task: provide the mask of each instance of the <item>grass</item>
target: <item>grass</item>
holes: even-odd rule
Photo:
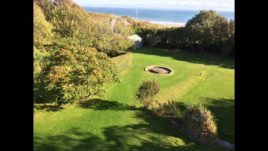
[[[174,100],[186,106],[194,104],[204,104],[211,110],[217,120],[219,138],[234,143],[234,72],[232,60],[218,57],[210,55],[200,54],[174,53],[167,50],[157,49],[141,48],[133,52],[133,62],[132,67],[123,72],[120,78],[122,82],[107,84],[105,87],[107,91],[103,98],[89,100],[57,110],[54,109],[48,110],[37,109],[34,114],[34,150],[39,151],[59,151],[63,150],[88,151],[101,151],[105,150],[122,151],[134,150],[141,151],[154,150],[169,151],[181,150],[216,151],[220,151],[225,149],[214,146],[203,145],[195,143],[182,134],[173,127],[165,119],[157,118],[148,113],[142,109],[140,104],[135,97],[136,90],[143,80],[155,79],[159,82],[161,90],[157,98],[163,100]],[[156,75],[144,72],[144,67],[155,64],[159,65],[168,66],[174,70],[174,74],[170,76]]]

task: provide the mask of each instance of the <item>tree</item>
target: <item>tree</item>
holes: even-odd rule
[[[34,53],[33,51],[34,57],[34,68],[33,72],[34,80],[33,78],[34,86],[33,85],[34,96],[35,102],[44,102],[45,93],[45,89],[44,78],[45,75],[48,70],[47,69],[50,63],[51,53],[48,51],[43,49],[39,49],[34,46]]]
[[[231,50],[230,54],[233,55],[234,55],[235,47],[235,21],[233,20],[231,20],[229,24],[229,31],[230,29],[229,34],[230,32],[229,37],[229,43]]]
[[[48,69],[44,76],[44,83],[43,87],[44,91],[39,93],[39,96],[42,96],[42,98],[37,96],[39,100],[53,102],[60,104],[72,103],[80,100],[89,98],[93,96],[100,96],[104,90],[102,88],[104,83],[108,81],[113,81],[117,79],[117,71],[115,67],[109,59],[104,53],[97,52],[97,50],[93,48],[86,48],[66,49],[62,49],[58,51],[54,54]]]
[[[34,95],[36,100],[37,97],[43,98],[42,92],[44,91],[44,75],[46,71],[47,66],[50,64],[50,60],[48,58],[52,57],[51,56],[51,52],[46,49],[46,45],[51,45],[53,36],[52,29],[53,27],[46,19],[42,9],[34,2],[34,36],[33,34],[34,42],[34,53],[33,51],[34,57],[34,85]]]
[[[41,8],[35,3],[34,4],[34,45],[38,48],[44,46],[42,45],[50,44],[51,42],[51,38],[53,37],[52,30],[53,26],[47,21],[43,12]]]
[[[144,81],[140,86],[137,91],[136,95],[140,100],[143,104],[145,108],[149,109],[150,105],[155,101],[154,98],[156,94],[160,91],[160,88],[157,82],[153,80],[151,81]]]
[[[187,39],[188,37],[188,46],[190,46],[192,50],[193,49],[197,50],[198,49],[204,50],[208,50],[215,53],[219,53],[223,51],[227,51],[225,50],[229,48],[225,48],[227,42],[229,38],[229,24],[226,18],[223,17],[218,15],[215,11],[209,10],[211,11],[202,11],[194,17],[188,21],[185,27],[185,31],[186,30],[188,34]]]

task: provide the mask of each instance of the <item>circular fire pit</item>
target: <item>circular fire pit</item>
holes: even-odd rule
[[[173,70],[167,67],[155,65],[151,66],[149,66],[145,68],[145,71],[148,72],[155,74],[158,74],[169,75],[173,73]]]

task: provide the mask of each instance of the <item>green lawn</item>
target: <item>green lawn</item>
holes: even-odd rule
[[[209,151],[220,151],[225,149],[211,146],[196,144],[171,126],[169,122],[164,119],[157,118],[141,109],[141,105],[135,97],[136,90],[143,80],[155,79],[159,82],[161,90],[157,98],[163,100],[174,100],[184,105],[199,104],[205,104],[213,113],[217,121],[219,137],[230,142],[234,143],[234,72],[232,60],[204,54],[192,54],[168,52],[167,50],[143,48],[133,51],[133,62],[132,67],[123,72],[120,78],[122,82],[106,84],[107,93],[101,98],[93,100],[89,100],[76,105],[71,105],[66,108],[48,111],[39,110],[34,113],[34,151],[57,151],[61,150],[86,151],[101,151],[105,150],[114,151],[129,151],[144,151],[149,150],[153,151],[184,150],[188,151],[192,150]],[[169,76],[155,75],[144,72],[144,68],[150,65],[164,65],[174,69],[174,74]]]

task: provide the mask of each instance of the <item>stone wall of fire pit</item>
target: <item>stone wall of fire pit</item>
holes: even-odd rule
[[[148,72],[155,74],[169,75],[173,74],[173,70],[167,67],[156,65],[151,65],[153,66],[149,66],[145,68],[145,71]]]

